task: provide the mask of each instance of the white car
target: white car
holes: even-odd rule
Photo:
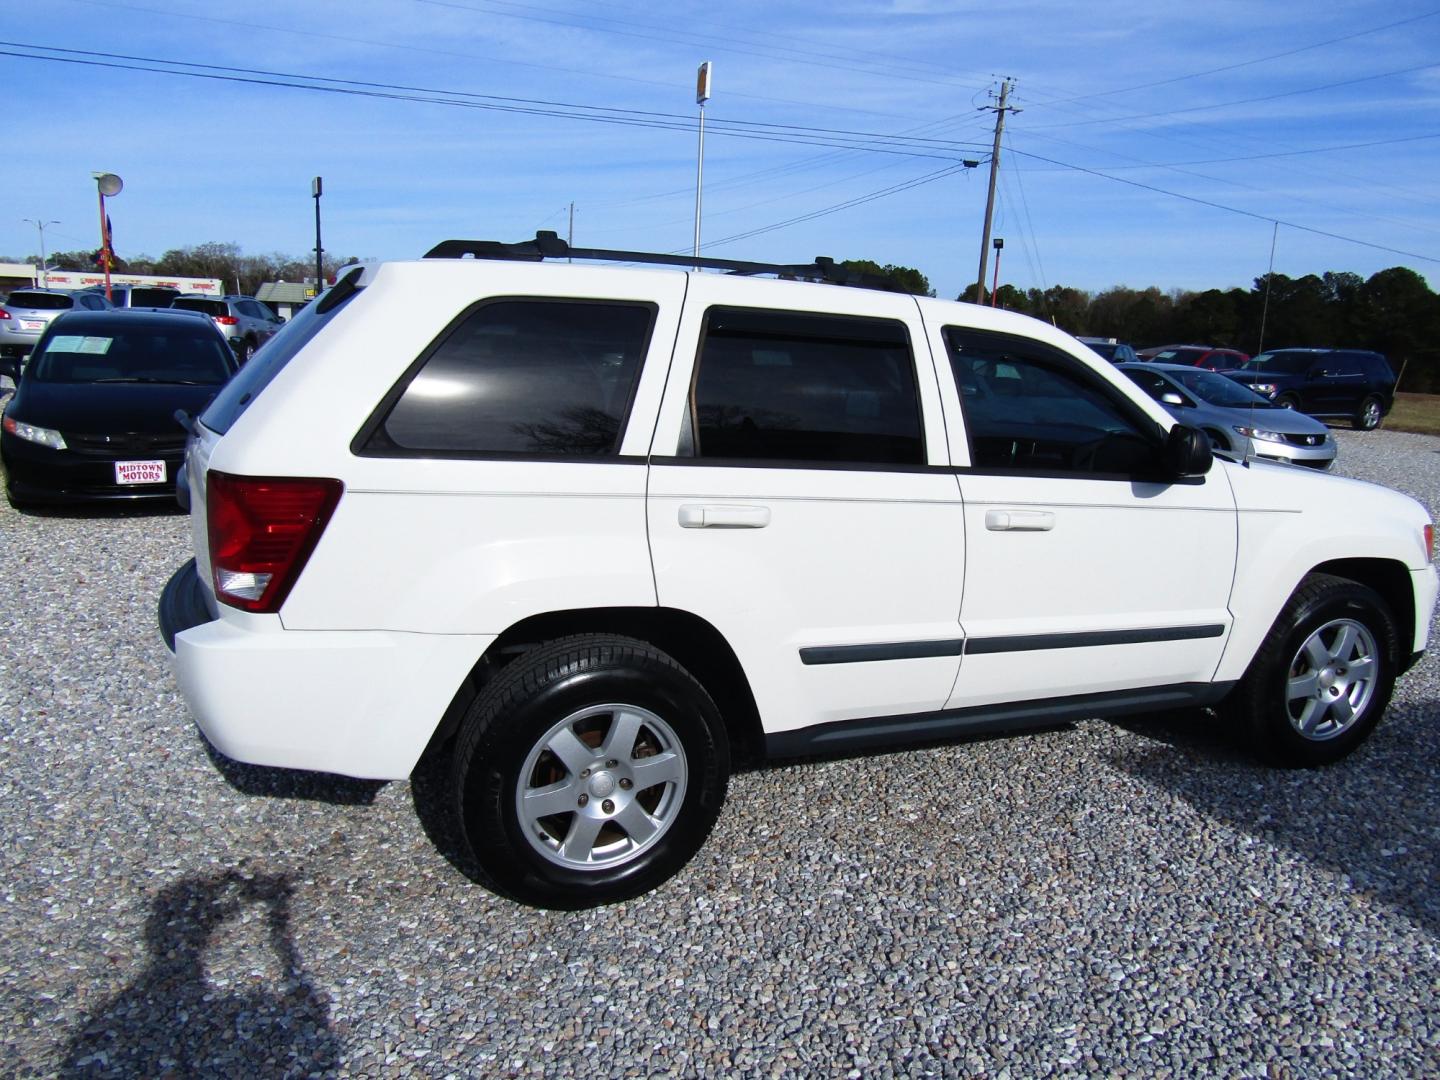
[[[357,268],[301,313],[226,386],[195,423],[186,463],[196,556],[166,587],[159,616],[183,692],[206,737],[224,754],[251,763],[386,779],[407,778],[425,752],[446,755],[458,831],[483,883],[529,903],[571,908],[636,896],[676,873],[700,846],[722,806],[732,759],[885,749],[999,729],[1187,705],[1221,705],[1267,760],[1296,767],[1332,763],[1352,751],[1380,720],[1395,680],[1424,650],[1437,588],[1431,522],[1419,504],[1388,489],[1269,463],[1213,460],[1205,435],[1180,424],[1092,350],[1044,323],[990,308],[818,282],[759,278],[755,271],[845,281],[833,264],[774,268],[700,259],[731,274],[544,262],[550,256],[693,265],[695,259],[572,250],[545,233],[529,244],[446,242],[423,260]]]

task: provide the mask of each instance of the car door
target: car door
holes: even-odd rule
[[[965,562],[964,516],[947,454],[934,365],[913,298],[865,290],[694,274],[690,283],[675,356],[653,443],[647,510],[659,603],[698,616],[717,629],[736,651],[770,735],[856,718],[924,713],[941,708],[953,686],[960,648],[958,617]]]
[[[966,518],[967,567],[961,617],[965,649],[950,709],[1017,701],[1131,693],[1138,688],[1196,688],[1212,679],[1232,622],[1227,606],[1236,556],[1236,512],[1223,467],[1186,483],[1162,480],[1156,469],[1164,428],[1106,373],[1092,368],[1055,343],[950,323],[931,330],[932,347],[949,362],[938,366]]]

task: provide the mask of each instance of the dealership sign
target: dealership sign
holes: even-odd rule
[[[207,278],[145,275],[112,273],[109,280],[112,285],[135,285],[171,287],[188,294],[223,295],[220,279]],[[50,270],[44,275],[49,288],[65,290],[77,290],[106,285],[106,278],[103,272]]]

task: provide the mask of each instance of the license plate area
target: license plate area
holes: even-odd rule
[[[46,325],[44,320],[20,318],[20,328],[25,331],[43,331]]]
[[[114,463],[116,485],[127,486],[145,484],[164,483],[167,478],[166,462],[162,460],[152,461],[126,461]]]

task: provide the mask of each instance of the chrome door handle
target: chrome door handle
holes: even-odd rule
[[[1051,531],[1055,523],[1055,513],[1046,511],[1004,510],[988,510],[985,516],[985,528],[991,531]]]
[[[681,528],[765,528],[770,522],[770,508],[763,506],[707,504],[684,504],[679,507],[678,520]]]

